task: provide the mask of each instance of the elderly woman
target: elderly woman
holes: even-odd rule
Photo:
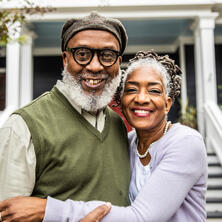
[[[121,100],[122,111],[127,120],[135,129],[129,135],[130,158],[132,175],[129,190],[129,194],[131,202],[131,206],[125,207],[112,206],[111,211],[101,220],[104,222],[196,222],[206,222],[205,200],[207,169],[206,151],[203,139],[199,133],[195,130],[177,123],[173,124],[167,120],[167,115],[175,98],[180,92],[181,79],[180,77],[181,71],[168,56],[159,56],[151,50],[147,52],[140,52],[132,59],[126,72],[126,79],[123,94]],[[68,200],[65,203],[61,202],[57,204],[63,209],[63,217],[62,221],[78,221],[82,218],[90,211],[102,203],[98,201],[82,202]],[[98,214],[94,211],[81,221],[98,221],[102,217],[104,213]],[[119,102],[119,93],[115,99]]]
[[[120,96],[123,114],[135,130],[129,133],[129,140],[131,171],[131,181],[129,189],[129,196],[131,201],[131,205],[127,207],[112,206],[111,210],[102,206],[92,211],[96,207],[104,203],[100,201],[81,202],[68,200],[63,202],[49,197],[47,202],[46,213],[44,221],[76,221],[87,222],[100,221],[101,218],[103,222],[206,222],[205,199],[207,171],[206,151],[203,139],[199,133],[195,130],[177,123],[173,124],[167,120],[167,115],[175,98],[180,92],[181,77],[180,79],[181,69],[167,56],[159,56],[151,50],[147,52],[140,52],[132,59],[126,72],[125,84],[123,88],[123,93],[121,96],[121,86],[115,98],[118,104],[120,101]],[[48,213],[55,216],[52,220],[48,218]],[[109,210],[109,212],[103,219],[103,217]]]

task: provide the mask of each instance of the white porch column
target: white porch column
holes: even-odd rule
[[[32,99],[32,90],[33,92],[32,85],[32,38],[27,34],[27,42],[23,45],[21,45],[16,41],[8,43],[6,47],[6,106],[5,111],[1,112],[0,121],[0,127],[12,112],[31,101]],[[21,29],[16,22],[15,27],[17,27],[17,31],[15,33],[12,26],[12,30],[10,30],[12,39],[16,39],[21,33]]]
[[[20,101],[19,106],[21,107],[25,105],[30,102],[33,98],[33,69],[32,50],[32,35],[28,33],[26,34],[27,38],[27,41],[23,44],[21,46],[21,50],[20,59],[21,57],[20,65],[21,63],[20,72]]]
[[[181,93],[181,108],[182,114],[185,114],[187,101],[187,92],[186,75],[186,70],[185,57],[185,53],[184,44],[182,40],[180,40],[179,51],[180,63],[180,67],[182,71],[182,76]]]
[[[12,112],[19,108],[19,96],[20,98],[19,91],[19,82],[20,58],[19,60],[20,54],[20,45],[17,43],[9,43],[11,44],[7,44],[6,49],[6,104],[5,108],[0,114],[0,127],[6,120]]]
[[[1,112],[0,121],[0,126],[2,125],[12,112],[19,108],[20,98],[19,86],[20,84],[20,75],[19,77],[20,71],[20,47],[19,43],[15,42],[11,42],[7,44],[6,49],[6,103],[5,110]],[[16,39],[19,35],[21,30],[18,23],[15,23],[13,27],[12,25],[9,30],[9,35],[10,35],[12,39]],[[16,32],[12,29],[17,26],[17,30]]]
[[[201,17],[197,18],[194,26],[195,46],[195,64],[196,86],[197,116],[198,126],[200,133],[205,137],[205,125],[204,108],[204,104],[208,101],[212,101],[216,103],[217,98],[216,95],[216,83],[215,60],[214,37],[215,18],[217,17],[217,13],[212,13],[211,16]]]
[[[20,64],[19,60],[20,56],[20,47],[19,43],[9,43],[11,44],[7,44],[6,51],[6,109],[8,109],[13,110],[18,108],[19,106],[19,76]]]

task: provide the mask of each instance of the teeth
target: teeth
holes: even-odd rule
[[[91,85],[95,85],[101,82],[102,80],[86,79],[87,82]]]
[[[150,112],[146,110],[145,110],[136,110],[134,111],[135,113],[146,114]]]

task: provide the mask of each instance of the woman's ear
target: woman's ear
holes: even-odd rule
[[[169,112],[172,106],[173,101],[172,101],[171,97],[167,97],[166,102],[165,114],[167,115]]]

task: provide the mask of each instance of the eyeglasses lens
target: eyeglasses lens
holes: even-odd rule
[[[77,62],[82,65],[86,65],[87,64],[91,61],[93,56],[94,56],[94,51],[98,52],[97,53],[98,59],[99,57],[99,62],[104,66],[109,66],[113,65],[116,61],[118,55],[115,52],[108,49],[98,50],[94,50],[87,48],[79,48],[72,53],[74,53],[73,55],[76,61]]]
[[[116,60],[117,55],[116,54],[116,53],[110,50],[102,50],[100,54],[100,62],[105,66],[109,66],[114,64]]]
[[[83,65],[88,63],[91,60],[92,56],[92,52],[88,49],[84,48],[80,48],[76,50],[74,54],[75,60],[79,63]]]

